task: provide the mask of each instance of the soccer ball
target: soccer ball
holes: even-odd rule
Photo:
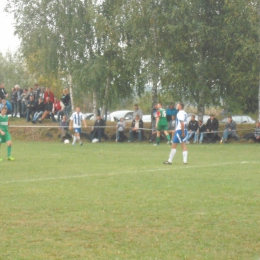
[[[64,144],[69,144],[71,142],[67,139],[65,139],[64,142]]]

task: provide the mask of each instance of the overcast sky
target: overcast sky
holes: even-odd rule
[[[0,39],[1,37],[0,44],[0,52],[4,54],[8,51],[14,52],[18,49],[19,43],[18,37],[16,36],[14,36],[14,32],[12,15],[5,13],[3,10],[5,6],[6,2],[6,0],[0,0]]]

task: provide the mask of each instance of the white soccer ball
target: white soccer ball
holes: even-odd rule
[[[69,144],[71,142],[67,139],[65,139],[64,142],[64,144]]]

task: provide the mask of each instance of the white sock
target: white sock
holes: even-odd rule
[[[187,159],[188,151],[183,151],[183,163],[187,163]]]
[[[73,144],[77,143],[76,142],[76,136],[74,134],[73,139],[72,145]]]
[[[168,162],[169,161],[171,164],[176,153],[176,149],[171,149],[171,153],[170,151]]]

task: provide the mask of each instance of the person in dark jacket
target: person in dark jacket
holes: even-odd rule
[[[6,91],[4,87],[4,84],[2,83],[0,83],[0,97],[2,100],[7,98],[8,97],[8,93]]]
[[[44,119],[48,116],[50,116],[53,122],[55,122],[54,115],[52,112],[53,107],[53,103],[51,102],[49,96],[48,98],[47,96],[46,101],[44,108],[44,111],[40,119],[39,120],[40,123],[42,123],[43,119]]]
[[[39,98],[38,100],[38,104],[36,106],[36,112],[34,114],[32,121],[33,124],[35,124],[39,118],[40,118],[43,113],[45,109],[45,105],[42,98]]]
[[[37,103],[36,102],[34,99],[34,97],[35,96],[31,95],[29,100],[27,104],[26,118],[26,122],[29,122],[31,120],[30,117],[31,116],[33,116],[36,110]]]
[[[189,141],[193,136],[194,138],[194,143],[196,142],[195,138],[195,134],[198,129],[198,122],[199,121],[195,120],[195,115],[191,115],[191,119],[189,123],[188,124],[188,135],[186,141],[187,139],[186,143],[189,143]]]
[[[198,123],[198,128],[195,134],[194,141],[196,143],[203,143],[204,138],[204,134],[206,131],[206,125],[202,123],[204,122],[201,120],[199,120]]]
[[[206,133],[204,133],[204,137],[208,138],[208,143],[213,143],[217,142],[215,140],[218,130],[219,126],[219,123],[217,119],[216,119],[214,114],[210,114],[210,118],[207,120],[206,127]]]
[[[138,135],[138,141],[141,142],[142,140],[143,123],[142,118],[141,120],[138,114],[134,117],[136,118],[132,121],[131,127],[133,128],[129,131],[129,136],[130,138],[128,142],[133,142],[133,139],[134,135]]]
[[[15,88],[15,87],[12,88],[11,97],[12,112],[11,115],[12,117],[16,117],[17,115],[17,98],[18,100],[17,96],[17,92]]]
[[[93,130],[91,132],[91,142],[92,140],[97,138],[99,143],[100,141],[101,143],[101,139],[104,133],[105,128],[106,124],[104,120],[104,119],[101,118],[100,113],[99,115],[98,113],[97,118],[94,124]]]

